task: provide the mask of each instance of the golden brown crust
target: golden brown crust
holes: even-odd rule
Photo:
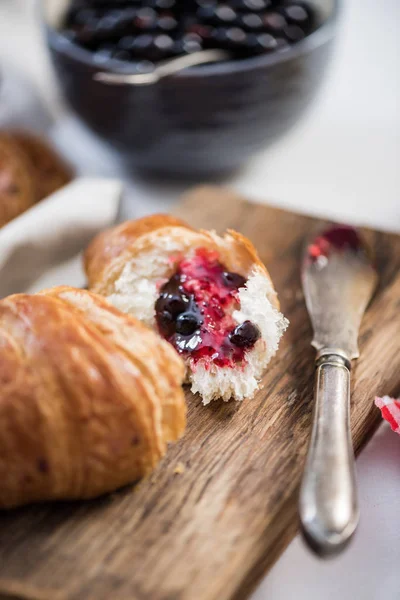
[[[24,212],[35,203],[34,182],[34,176],[29,162],[26,157],[9,135],[0,132],[0,228]]]
[[[13,131],[8,133],[16,145],[17,145],[21,152],[25,154],[30,165],[34,178],[34,183],[35,203],[44,199],[71,181],[73,177],[72,169],[46,141],[38,136],[24,131]]]
[[[97,235],[88,247],[84,256],[84,264],[89,283],[89,287],[95,289],[98,282],[102,280],[106,271],[115,260],[121,258],[135,243],[140,237],[164,227],[184,227],[190,229],[188,225],[179,219],[165,214],[156,214],[132,221],[128,221],[117,226],[109,229]]]
[[[186,420],[186,404],[181,391],[181,383],[184,377],[184,366],[182,361],[169,345],[152,331],[137,320],[128,315],[122,313],[105,301],[102,297],[84,290],[62,286],[56,288],[45,290],[44,294],[56,297],[75,307],[109,339],[136,364],[142,373],[144,381],[152,380],[157,396],[157,401],[161,403],[163,434],[164,443],[177,440],[184,432]],[[139,338],[141,347],[136,344]]]
[[[175,355],[169,356],[163,343],[133,318],[124,316],[91,293],[70,288],[58,288],[35,296],[15,295],[0,301],[0,482],[0,507],[10,507],[36,501],[66,498],[91,498],[136,480],[151,471],[165,452],[167,440],[176,439],[182,434],[185,422],[185,403],[180,385],[184,368]],[[150,352],[154,360],[146,364]]]

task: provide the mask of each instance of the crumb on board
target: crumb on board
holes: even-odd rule
[[[185,467],[182,462],[178,462],[174,470],[174,474],[179,474],[179,475],[184,473],[185,471]]]

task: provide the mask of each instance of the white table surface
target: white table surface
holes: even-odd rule
[[[341,30],[334,59],[324,86],[312,109],[299,125],[278,144],[256,158],[246,169],[226,183],[259,202],[265,201],[307,213],[317,214],[400,232],[400,36],[398,32],[400,19],[400,2],[396,0],[347,0],[343,13]],[[400,600],[400,438],[383,425],[357,462],[362,518],[353,545],[340,558],[327,562],[318,561],[304,547],[299,538],[293,542],[258,588],[251,600],[337,600]],[[82,173],[128,177],[120,171],[115,158],[78,124],[60,102],[40,35],[30,10],[30,0],[0,0],[0,64],[17,66],[33,80],[55,119],[52,137]],[[167,209],[187,186],[145,182],[129,177],[124,208],[126,217]]]

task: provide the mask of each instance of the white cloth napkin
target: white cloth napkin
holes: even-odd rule
[[[99,231],[113,224],[117,218],[122,191],[122,185],[118,180],[95,178],[83,178],[76,180],[29,210],[0,229],[0,298],[15,293],[36,291],[45,287],[62,283],[69,284],[82,285],[82,277],[76,257]]]

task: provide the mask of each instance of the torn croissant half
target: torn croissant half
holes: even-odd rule
[[[135,481],[151,471],[166,452],[167,442],[175,441],[183,434],[186,418],[186,407],[181,385],[184,375],[184,363],[168,344],[137,320],[121,313],[100,297],[86,291],[62,286],[36,295],[16,294],[0,301],[0,508],[7,508],[43,500],[92,498]]]
[[[288,322],[280,312],[277,296],[268,273],[250,241],[237,232],[230,230],[222,237],[211,231],[195,230],[179,219],[165,215],[155,215],[125,223],[98,235],[86,251],[85,263],[90,289],[104,296],[117,308],[136,317],[159,332],[177,351],[186,362],[186,381],[191,383],[192,391],[200,393],[205,404],[216,398],[241,400],[253,396],[258,387],[261,376],[271,358],[277,351],[279,342]]]

